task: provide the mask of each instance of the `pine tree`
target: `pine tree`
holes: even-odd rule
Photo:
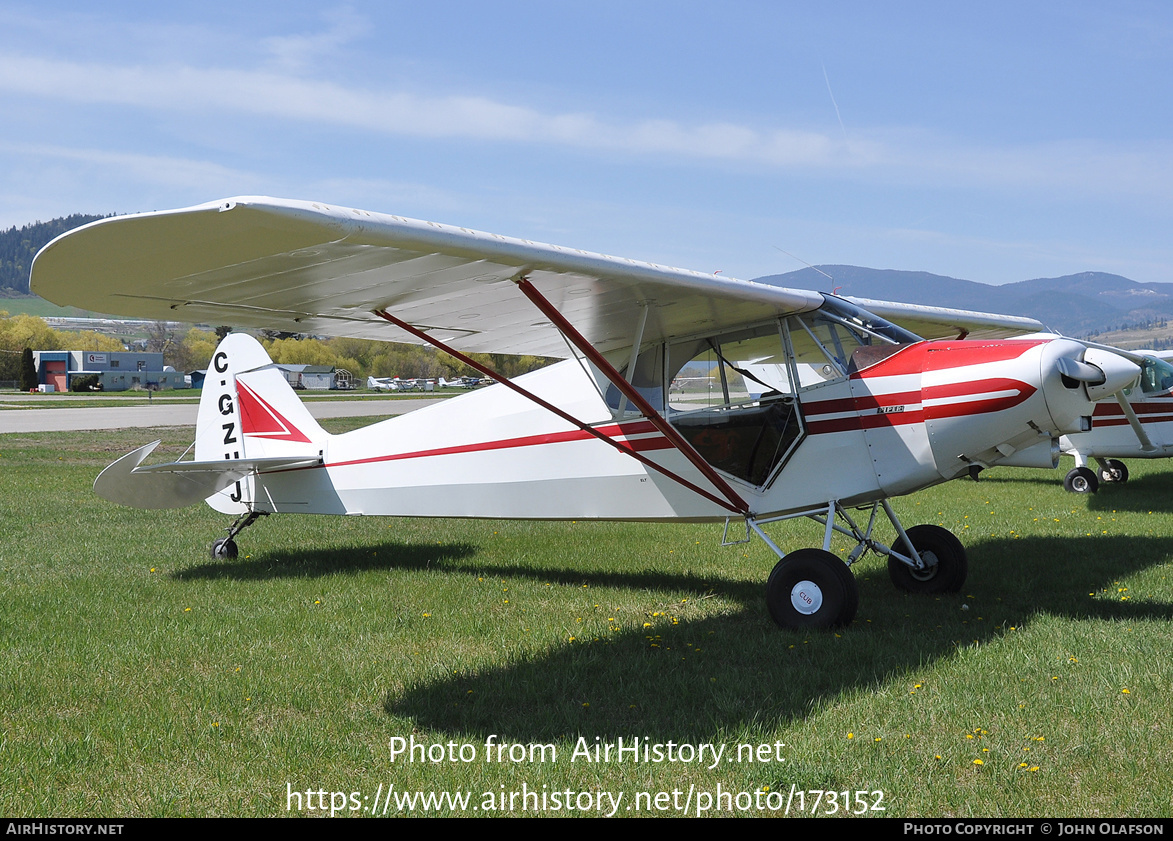
[[[23,351],[21,365],[21,390],[28,391],[36,389],[38,385],[38,377],[33,352],[31,348],[25,347]]]

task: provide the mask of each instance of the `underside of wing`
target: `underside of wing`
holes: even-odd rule
[[[644,342],[721,330],[817,307],[824,301],[818,292],[785,289],[392,216],[311,203],[265,198],[236,198],[190,208],[107,219],[79,228],[53,241],[38,254],[32,270],[31,291],[54,302],[118,315],[396,341],[415,341],[372,313],[381,309],[462,351],[568,356],[566,342],[518,290],[516,282],[525,278],[602,353],[629,347],[645,308]]]

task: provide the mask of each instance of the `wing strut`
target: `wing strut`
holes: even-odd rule
[[[729,511],[741,515],[748,514],[748,506],[733,493],[736,502],[724,500],[665,468],[623,443],[619,442],[546,401],[504,376],[396,317],[384,310],[375,310],[374,314],[402,329],[424,342],[445,352],[484,375],[491,378],[585,432],[602,441]],[[727,486],[722,480],[720,484],[714,483],[719,490]]]
[[[639,391],[628,382],[562,315],[528,280],[524,278],[518,282],[519,288],[585,357],[599,368],[608,379],[672,444],[680,452],[719,490],[741,515],[750,514],[749,506],[700,454],[652,407]]]
[[[1142,451],[1147,453],[1154,452],[1157,450],[1147,434],[1123,391],[1115,393],[1116,399],[1129,423],[1142,446]]]

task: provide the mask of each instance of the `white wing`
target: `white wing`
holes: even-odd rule
[[[372,313],[380,308],[463,351],[567,356],[566,343],[513,283],[525,277],[602,353],[629,347],[647,304],[643,342],[714,332],[818,307],[824,300],[820,293],[737,280],[432,223],[314,203],[264,198],[235,198],[184,209],[100,220],[59,237],[39,252],[32,269],[31,290],[49,300],[99,312],[141,317],[399,341],[413,340]],[[1016,320],[973,317],[1001,334],[1026,332]]]

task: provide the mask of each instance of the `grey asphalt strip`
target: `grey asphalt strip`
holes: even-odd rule
[[[195,426],[199,406],[193,403],[173,404],[147,404],[135,406],[43,409],[10,409],[0,412],[0,434],[11,433],[50,431],[68,431],[169,426]],[[433,399],[421,398],[401,400],[342,400],[304,403],[313,417],[320,418],[348,417],[405,413],[439,401]]]

